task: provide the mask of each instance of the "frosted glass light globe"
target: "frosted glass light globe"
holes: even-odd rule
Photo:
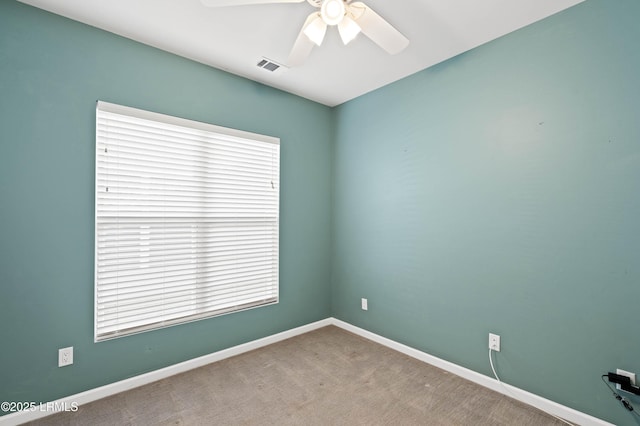
[[[321,10],[321,14],[322,18],[327,25],[337,25],[343,18],[345,14],[345,6],[343,0],[325,0],[322,5]]]

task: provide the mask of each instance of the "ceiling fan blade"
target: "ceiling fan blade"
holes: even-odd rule
[[[361,31],[375,43],[390,54],[397,54],[406,48],[409,43],[409,40],[384,19],[369,7],[361,2],[354,2],[349,4],[348,9],[354,20],[360,27]]]
[[[201,0],[201,2],[204,6],[211,7],[221,7],[236,6],[249,5],[262,4],[285,3],[300,3],[306,0]]]
[[[287,64],[290,67],[299,66],[304,62],[309,55],[316,44],[305,34],[305,31],[314,20],[318,17],[318,13],[314,12],[308,16],[298,35],[298,36],[290,52]]]

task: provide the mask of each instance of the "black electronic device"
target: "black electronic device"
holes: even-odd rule
[[[625,391],[636,395],[640,395],[640,387],[633,385],[629,377],[610,372],[607,375],[609,382],[618,384],[620,385],[620,389]]]

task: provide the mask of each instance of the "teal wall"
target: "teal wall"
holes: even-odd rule
[[[504,349],[497,356],[497,367],[505,382],[617,424],[635,424],[600,382],[599,374],[617,368],[640,372],[636,314],[640,292],[640,90],[640,4],[635,0],[588,0],[578,6],[336,108],[332,109],[12,1],[0,1],[0,401],[49,401],[327,317],[331,315],[489,376],[487,333],[500,333]],[[281,303],[267,307],[95,344],[93,338],[94,107],[97,99],[279,137],[282,141],[281,234]],[[57,348],[73,345],[76,359],[72,367],[57,368]],[[369,311],[359,310],[360,297],[369,298]]]
[[[578,6],[340,106],[336,110],[334,161],[333,316],[490,376],[487,344],[489,331],[502,335],[502,352],[496,356],[498,371],[504,381],[559,403],[618,424],[636,424],[601,382],[600,375],[617,367],[640,373],[640,342],[638,324],[640,293],[640,23],[640,3],[636,0],[588,0]],[[368,298],[369,311],[360,310],[360,297]]]
[[[330,227],[332,124],[332,109],[13,1],[0,1],[0,401],[49,401],[295,327],[330,316]],[[281,138],[281,302],[276,305],[100,343],[93,344],[94,152],[95,138],[95,104],[97,99]],[[74,366],[57,368],[57,349],[68,346],[75,346]]]

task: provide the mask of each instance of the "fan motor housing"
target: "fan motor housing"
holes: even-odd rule
[[[320,8],[323,2],[323,0],[307,0],[309,4],[310,4],[315,7]]]

